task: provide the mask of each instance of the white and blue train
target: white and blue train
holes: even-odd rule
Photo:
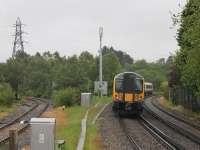
[[[149,82],[145,82],[144,85],[144,90],[145,96],[151,96],[153,93],[153,84]]]

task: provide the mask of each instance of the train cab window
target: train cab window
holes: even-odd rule
[[[134,88],[136,94],[137,92],[138,94],[143,92],[143,80],[139,79],[136,78],[135,83],[135,90]]]
[[[124,77],[124,81],[123,86],[124,88],[124,92],[129,93],[133,93],[134,92],[134,88],[135,76],[131,74],[126,74]]]
[[[116,78],[115,85],[115,91],[118,92],[123,92],[123,79],[119,78],[117,80]]]

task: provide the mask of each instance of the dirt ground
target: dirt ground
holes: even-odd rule
[[[65,112],[64,111],[63,107],[58,107],[56,108],[46,112],[42,115],[42,117],[55,118],[56,118],[56,126],[64,125],[67,124],[67,118],[68,118]]]
[[[67,116],[65,112],[64,111],[63,107],[59,107],[55,108],[45,112],[46,113],[43,113],[41,117],[54,118],[56,118],[56,128],[59,128],[59,126],[62,126],[66,124],[67,122]],[[21,150],[30,150],[30,146],[25,146],[25,148]]]

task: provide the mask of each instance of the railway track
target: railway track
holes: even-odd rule
[[[157,106],[160,104],[156,104],[159,102],[155,101],[155,99],[153,99],[152,102],[153,106],[160,110],[161,111],[174,118],[185,123],[185,124],[189,124],[188,125],[197,129],[200,130],[200,125],[189,122],[189,120],[186,120],[182,118],[181,117],[176,115],[171,112],[170,112],[165,109],[161,108],[161,106]]]
[[[34,106],[32,107],[27,111],[21,114],[17,117],[11,120],[6,123],[6,121],[0,128],[0,144],[2,144],[7,143],[9,139],[9,135],[8,133],[10,128],[15,128],[17,129],[19,134],[20,134],[26,130],[29,126],[29,124],[22,124],[18,123],[22,120],[26,120],[28,121],[33,117],[38,117],[48,108],[49,104],[43,100],[41,99],[32,98],[32,101],[34,101]]]
[[[136,141],[131,135],[128,131],[125,124],[122,120],[120,120],[120,124],[123,130],[124,131],[127,138],[130,142],[131,143],[133,148],[137,150],[142,150],[142,148],[138,145]]]
[[[175,150],[184,150],[185,148],[179,144],[175,142],[174,141],[173,139],[169,137],[160,130],[155,126],[145,119],[144,116],[141,115],[139,118],[141,123],[149,132],[150,133],[159,141],[168,149]]]
[[[161,145],[163,146],[148,147],[144,147],[144,140],[145,136],[141,134],[140,136],[143,137],[142,141],[138,140],[134,135],[138,133],[130,133],[134,130],[138,130],[136,129],[138,128],[131,129],[127,127],[127,124],[128,122],[125,123],[123,119],[120,119],[120,123],[126,135],[128,140],[129,140],[132,145],[133,149],[139,150],[146,149],[160,149],[177,150],[182,150],[185,148],[183,147],[177,143],[176,143],[171,139],[168,137],[161,131],[156,127],[149,122],[142,116],[138,117],[140,118],[129,119],[130,122],[129,123],[133,124],[137,124],[143,128],[143,129],[137,129],[140,130],[139,132],[145,132],[147,133],[146,138],[150,138],[148,137],[148,133],[155,139],[154,142],[155,145]],[[150,139],[149,141],[150,145],[152,142]],[[146,145],[149,143],[145,143]],[[144,130],[146,131],[143,131]]]
[[[171,141],[176,141],[176,143],[180,143],[178,144],[183,146],[181,147],[186,147],[190,145],[191,145],[190,148],[196,149],[200,149],[200,145],[199,130],[198,130],[183,122],[163,112],[157,108],[151,103],[151,99],[147,99],[144,106],[145,110],[145,114],[147,118],[148,116],[147,114],[151,115],[151,116],[156,119],[148,119],[153,121],[150,122],[152,122],[158,126],[162,131],[162,127],[164,129],[165,133],[169,139],[172,138],[175,140],[168,140]],[[179,137],[183,140],[176,140],[178,139],[173,137]],[[186,142],[183,142],[184,141]]]
[[[0,123],[1,124],[0,129],[0,131],[4,129],[5,128],[6,128],[14,123],[18,121],[30,112],[35,109],[38,105],[38,103],[34,103],[33,108],[32,106],[29,110],[22,113],[17,117],[12,119],[9,121],[4,121]]]
[[[158,150],[162,149],[163,150],[167,149],[174,150],[183,150],[187,149],[194,150],[200,150],[200,145],[194,141],[184,136],[158,119],[154,117],[151,113],[144,110],[144,112],[141,116],[136,118],[125,116],[119,118],[115,116],[113,112],[111,110],[111,106],[109,106],[103,114],[107,117],[109,116],[110,119],[106,118],[106,121],[103,121],[103,126],[107,126],[107,130],[103,130],[104,139],[105,137],[104,143],[108,149],[121,149],[130,149],[139,150],[143,149],[144,150],[148,149],[147,150],[151,149]],[[105,122],[109,123],[109,126],[105,124]],[[127,146],[122,147],[125,143]],[[120,128],[116,130],[115,128]],[[108,132],[108,133],[105,133],[105,131]],[[107,138],[105,135],[107,134]]]

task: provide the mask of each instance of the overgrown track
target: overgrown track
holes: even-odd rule
[[[30,109],[25,112],[21,114],[17,117],[13,119],[12,119],[6,123],[6,121],[0,128],[0,144],[8,142],[9,138],[9,134],[8,133],[10,128],[15,128],[17,129],[19,134],[20,134],[25,131],[28,126],[29,128],[29,124],[19,124],[20,121],[23,120],[29,121],[32,117],[38,117],[49,107],[49,103],[43,99],[34,98],[30,98],[32,99],[30,100],[34,102],[34,106],[30,108]]]
[[[157,108],[151,103],[151,98],[149,99],[147,99],[144,106],[145,110],[155,118],[161,122],[165,124],[172,129],[183,136],[189,139],[193,142],[197,144],[198,146],[200,143],[200,138],[198,133],[200,133],[198,129],[193,128],[187,124],[161,111]]]
[[[0,124],[0,131],[5,128],[6,128],[14,123],[18,121],[25,116],[30,112],[36,108],[39,104],[35,101],[31,101],[33,102],[32,104],[33,106],[29,108],[31,109],[26,110],[28,111],[23,112],[17,116],[16,116],[13,118],[11,118],[8,120],[0,122],[1,126]]]

